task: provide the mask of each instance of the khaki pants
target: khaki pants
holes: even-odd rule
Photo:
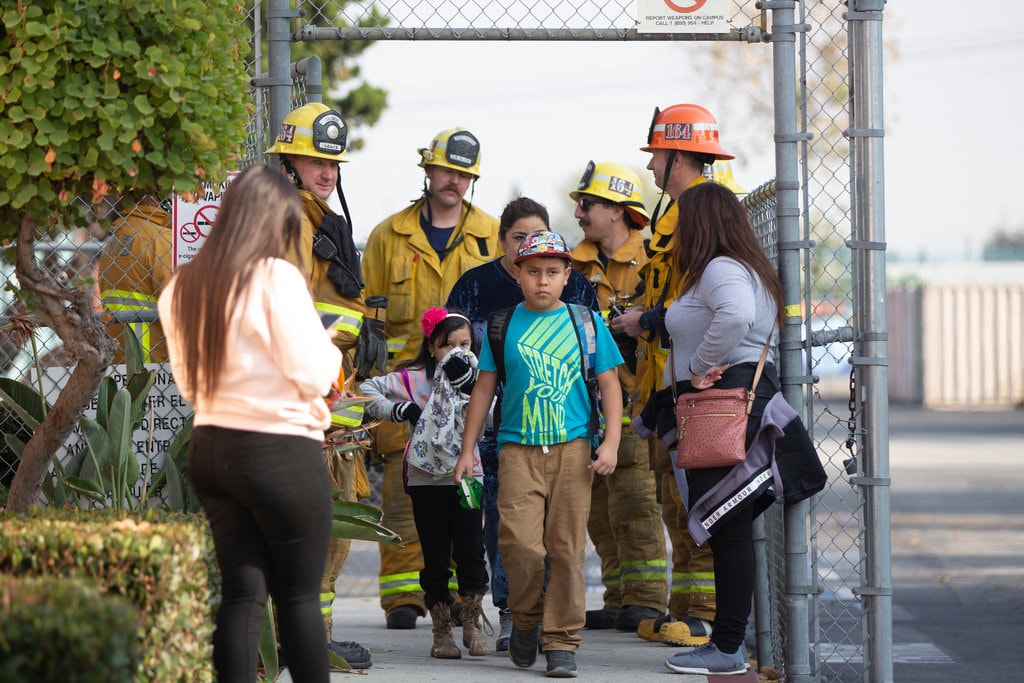
[[[427,616],[423,592],[419,582],[419,574],[424,567],[418,533],[414,521],[411,499],[404,489],[402,478],[402,468],[404,451],[385,453],[384,476],[382,484],[382,524],[400,535],[404,544],[401,548],[388,544],[379,544],[381,562],[379,574],[380,604],[385,612],[402,605],[413,605],[422,616]],[[381,424],[378,429],[394,426],[389,424]]]
[[[716,600],[713,557],[709,543],[698,548],[687,529],[688,515],[676,482],[667,451],[656,437],[651,437],[650,441],[655,463],[659,470],[662,505],[662,517],[667,528],[672,546],[672,583],[669,604],[669,613],[677,619],[692,617],[713,621],[716,610]],[[665,472],[660,466],[663,462],[670,468]]]
[[[329,551],[320,589],[320,605],[326,633],[327,642],[331,641],[333,606],[335,595],[335,583],[349,554],[352,539],[340,539],[331,537]],[[357,500],[356,488],[357,468],[362,468],[362,451],[356,451],[340,454],[333,449],[324,449],[323,453],[331,479],[331,486],[340,500],[353,502]]]
[[[601,560],[602,580],[605,587],[604,605],[617,607],[635,605],[666,611],[668,586],[665,532],[657,497],[655,472],[650,468],[649,443],[627,427],[621,436],[616,469],[610,476],[594,475],[588,531]]]
[[[586,548],[586,524],[590,508],[590,495],[593,473],[589,468],[591,448],[582,438],[548,447],[504,444],[499,451],[499,542],[509,583],[509,607],[516,627],[525,630],[543,622],[542,644],[544,651],[557,650],[576,651],[582,640],[578,633],[585,623],[585,582],[583,572]],[[545,564],[547,568],[547,588],[545,592]]]

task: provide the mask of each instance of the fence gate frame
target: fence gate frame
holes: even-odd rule
[[[303,12],[290,6],[290,0],[254,0],[254,64],[261,64],[260,45],[266,40],[267,73],[254,76],[252,84],[258,112],[266,110],[265,120],[256,116],[254,160],[262,161],[262,144],[293,107],[293,78],[307,76],[304,65],[291,64],[291,43],[318,40],[553,41],[670,41],[770,42],[772,47],[775,179],[751,193],[746,204],[753,215],[758,198],[770,201],[774,247],[787,305],[786,323],[780,334],[780,374],[785,398],[798,410],[814,438],[814,382],[810,347],[837,341],[852,342],[850,443],[856,470],[846,481],[858,494],[854,536],[861,551],[855,569],[860,584],[851,588],[860,601],[862,642],[854,645],[862,657],[861,681],[888,683],[893,680],[891,551],[889,531],[888,369],[885,294],[884,181],[882,83],[883,52],[882,27],[884,0],[823,0],[848,7],[843,16],[848,44],[845,107],[850,126],[842,132],[848,143],[849,238],[844,240],[850,258],[852,327],[826,335],[815,334],[810,327],[813,232],[810,149],[813,137],[808,128],[808,101],[814,94],[807,87],[808,11],[805,0],[734,1],[760,10],[760,23],[718,34],[639,34],[635,29],[607,28],[568,29],[471,27],[438,29],[419,26],[334,28],[303,24],[293,31],[293,20],[302,23]],[[785,572],[772,586],[782,593],[781,616],[785,634],[774,633],[767,576],[759,575],[755,609],[759,662],[780,668],[789,683],[809,683],[839,679],[823,674],[819,598],[824,589],[817,571],[816,527],[814,499],[785,507],[775,522],[769,513],[767,524],[784,526],[784,549],[765,551],[765,518],[754,528],[759,568],[765,554],[777,554]],[[319,63],[310,58],[308,101],[321,101]],[[261,39],[260,7],[266,7],[266,37]],[[596,0],[601,7],[615,3]],[[485,6],[498,0],[479,0]]]

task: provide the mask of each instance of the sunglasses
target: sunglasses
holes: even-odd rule
[[[610,203],[606,200],[590,196],[583,196],[577,202],[584,212],[589,211],[590,208],[595,205],[599,205],[608,206]]]

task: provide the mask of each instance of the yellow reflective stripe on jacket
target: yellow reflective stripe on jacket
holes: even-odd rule
[[[132,310],[156,310],[157,306],[157,297],[130,290],[111,289],[101,292],[101,298],[103,306],[109,310],[113,311]]]
[[[423,591],[419,584],[419,572],[409,572],[405,573],[383,576],[379,577],[379,591],[381,596]]]
[[[401,337],[396,338],[387,338],[387,349],[389,356],[393,356],[402,351],[407,342],[407,338]]]
[[[316,302],[315,307],[318,312],[323,313],[339,314],[341,316],[335,324],[333,328],[342,332],[346,332],[355,336],[359,335],[364,317],[363,313],[359,311],[339,305],[322,302]]]
[[[157,297],[130,290],[111,289],[101,292],[101,301],[105,310],[112,312],[148,312],[157,310]],[[139,341],[143,356],[143,362],[152,362],[152,351],[153,345],[150,322],[140,321],[132,322],[128,321],[123,323],[129,326],[134,332]]]
[[[357,427],[361,425],[364,412],[364,403],[357,403],[331,412],[331,422],[332,426],[345,427]]]

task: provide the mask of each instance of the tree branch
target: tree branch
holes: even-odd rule
[[[34,248],[36,221],[26,211],[19,224],[16,257],[16,273],[20,286],[36,295],[34,302],[39,319],[56,333],[71,356],[77,363],[65,387],[60,393],[52,409],[26,445],[8,496],[8,509],[22,513],[37,502],[41,487],[52,459],[68,438],[75,423],[97,391],[101,380],[115,352],[116,344],[106,332],[101,319],[93,313],[93,295],[90,287],[61,288],[41,272],[36,263]]]

